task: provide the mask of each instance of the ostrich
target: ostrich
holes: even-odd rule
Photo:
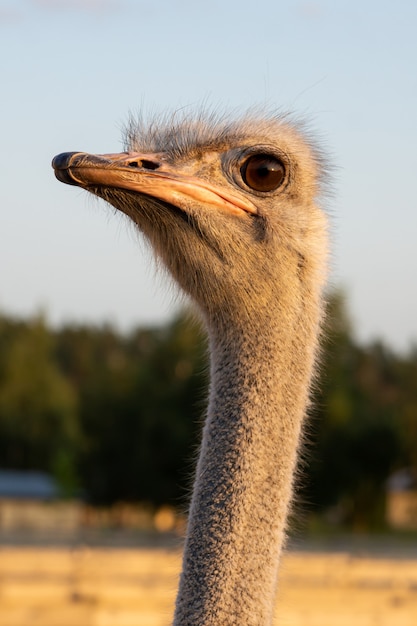
[[[52,160],[57,180],[84,188],[125,213],[142,232],[177,283],[198,307],[208,332],[210,355],[210,383],[209,400],[190,508],[173,626],[266,626],[272,624],[279,560],[284,541],[302,425],[308,401],[322,315],[322,292],[326,274],[326,217],[317,205],[323,169],[321,156],[285,116],[248,113],[237,121],[208,115],[160,118],[147,126],[142,121],[129,123],[126,133],[126,151],[119,154],[94,155],[80,152],[61,153]]]

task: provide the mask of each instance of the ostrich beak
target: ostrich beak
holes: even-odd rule
[[[96,155],[79,152],[70,152],[57,155],[52,162],[56,178],[64,183],[79,186],[92,191],[96,187],[114,188],[136,192],[150,196],[173,205],[184,211],[195,201],[223,210],[236,215],[242,215],[242,211],[252,214],[258,213],[255,205],[247,199],[232,194],[218,186],[213,185],[202,179],[182,173],[180,169],[165,162],[160,154],[125,153]]]

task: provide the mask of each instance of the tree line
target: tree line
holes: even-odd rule
[[[144,501],[156,504],[183,505],[188,498],[204,412],[208,380],[206,342],[200,328],[185,315],[181,315],[164,327],[135,329],[125,335],[108,326],[69,325],[52,329],[42,315],[24,321],[0,314],[0,469],[42,469],[54,474],[64,496],[78,495],[98,504],[108,504],[118,501]],[[314,513],[332,512],[344,524],[372,527],[382,524],[387,477],[400,468],[417,468],[417,347],[405,355],[398,355],[381,342],[365,346],[356,341],[348,319],[344,295],[336,291],[328,299],[328,314],[321,358],[321,374],[313,392],[314,397],[307,425],[299,492],[303,500]]]

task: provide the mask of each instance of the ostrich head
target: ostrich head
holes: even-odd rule
[[[102,198],[129,216],[149,240],[154,250],[182,288],[198,305],[207,319],[257,319],[270,310],[279,296],[281,281],[300,280],[301,273],[316,269],[316,261],[322,257],[323,214],[315,207],[320,169],[320,157],[283,117],[247,115],[237,122],[201,116],[193,119],[166,120],[162,123],[131,123],[126,132],[126,151],[119,154],[94,155],[78,152],[59,154],[53,161],[56,177],[62,182],[80,186]]]

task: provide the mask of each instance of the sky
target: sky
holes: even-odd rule
[[[417,344],[417,35],[417,4],[414,0],[393,2],[368,0],[293,2],[240,0],[201,2],[186,0],[0,0],[0,181],[0,312],[25,317],[44,312],[51,324],[111,322],[123,331],[133,326],[164,323],[172,317],[180,304],[171,285],[156,273],[150,251],[123,216],[76,187],[63,185],[56,180],[50,165],[53,155],[64,151],[115,152],[123,149],[121,130],[130,113],[171,111],[184,107],[243,111],[257,104],[272,110],[291,111],[305,120],[332,163],[332,193],[325,203],[331,222],[331,286],[344,289],[356,337],[361,343],[381,339],[395,350],[404,351]]]

